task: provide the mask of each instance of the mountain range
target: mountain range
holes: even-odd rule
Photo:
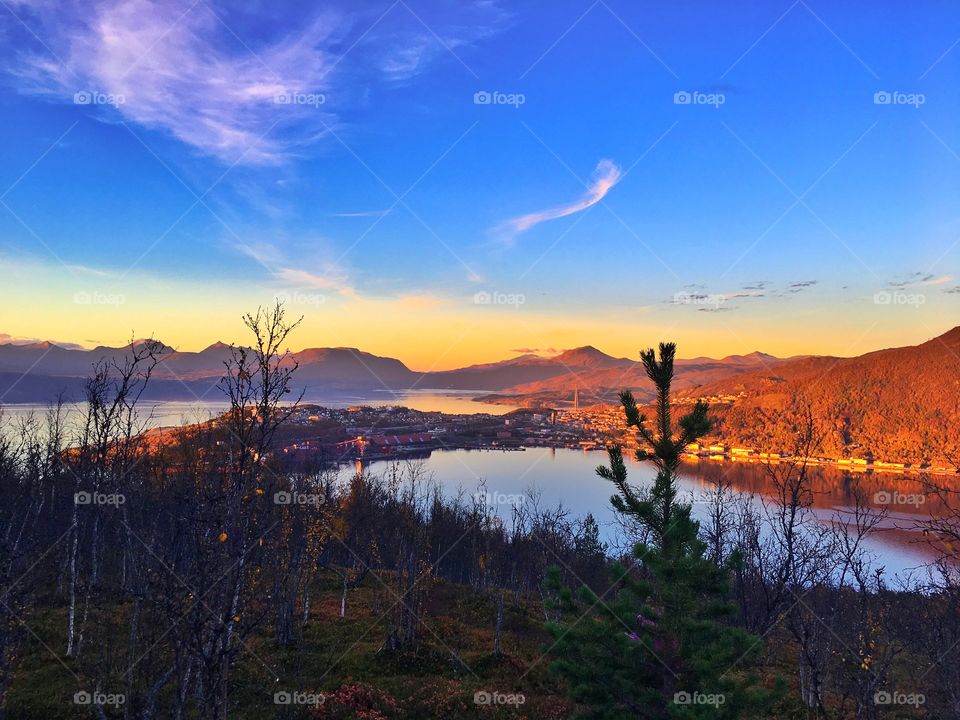
[[[428,372],[413,371],[398,359],[371,354],[355,348],[309,348],[291,354],[289,361],[297,363],[296,390],[303,389],[307,398],[370,391],[420,389],[479,391],[491,394],[489,399],[512,404],[569,401],[578,387],[582,403],[611,398],[622,387],[632,387],[644,396],[649,388],[639,361],[611,356],[589,345],[548,357],[526,354],[498,362],[474,365],[452,370]],[[83,383],[99,360],[121,362],[132,348],[99,346],[88,350],[61,347],[48,341],[26,344],[0,344],[0,403],[49,402],[61,394],[72,401],[82,396]],[[165,400],[221,399],[217,386],[232,351],[229,345],[217,342],[198,352],[179,351],[161,344],[162,353],[144,397]],[[717,359],[699,358],[678,361],[678,388],[692,388],[786,361],[769,355],[754,353]]]
[[[876,452],[887,458],[914,460],[931,455],[926,448],[937,447],[937,457],[960,457],[960,326],[919,345],[881,350],[856,357],[804,356],[780,358],[758,352],[715,359],[703,357],[677,360],[674,390],[681,402],[707,397],[719,436],[729,441],[757,447],[788,447],[795,428],[789,409],[794,398],[802,398],[824,424],[824,451],[834,457]],[[576,392],[581,404],[616,401],[617,391],[630,387],[641,403],[652,400],[652,388],[639,361],[611,356],[590,345],[547,357],[525,354],[502,361],[437,372],[416,372],[397,359],[370,354],[355,348],[310,348],[291,354],[289,361],[297,363],[296,390],[303,389],[308,401],[385,390],[421,389],[477,391],[484,400],[514,405],[570,406]],[[99,359],[121,360],[131,348],[98,347],[91,350],[69,349],[46,343],[0,345],[0,402],[50,402],[60,394],[70,400],[82,398],[83,382]],[[181,352],[165,346],[144,399],[222,400],[217,384],[232,350],[227,344],[216,343],[198,352]]]

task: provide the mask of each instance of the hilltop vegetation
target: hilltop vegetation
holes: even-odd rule
[[[871,453],[878,459],[916,463],[930,461],[956,464],[960,454],[960,327],[918,346],[884,350],[853,358],[803,358],[682,392],[685,397],[745,395],[731,404],[714,406],[718,432],[728,441],[759,448],[788,449],[793,431],[791,406],[799,402],[806,404],[822,426],[822,451],[830,457],[852,457]]]

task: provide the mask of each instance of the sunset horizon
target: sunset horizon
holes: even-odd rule
[[[313,10],[296,30],[252,9],[164,6],[138,1],[100,3],[92,16],[69,4],[50,14],[42,2],[14,2],[6,14],[12,39],[3,98],[9,120],[0,188],[1,301],[18,312],[0,315],[0,334],[93,346],[151,334],[176,347],[201,349],[214,326],[227,343],[243,337],[238,315],[284,297],[292,313],[304,315],[302,346],[353,346],[425,367],[447,368],[502,358],[514,347],[559,348],[588,344],[635,356],[638,338],[675,337],[686,356],[746,353],[850,355],[917,342],[946,330],[943,318],[960,315],[960,224],[948,208],[960,187],[953,81],[956,58],[944,23],[912,35],[879,15],[866,21],[842,10],[829,20],[803,3],[755,15],[711,13],[712,34],[686,27],[681,14],[642,14],[601,5],[549,18],[478,1],[457,18],[441,5]],[[882,51],[893,42],[900,50],[895,62]],[[603,75],[610,64],[630,83]],[[603,118],[603,132],[591,132],[593,118]]]
[[[316,343],[303,340],[310,335],[307,316],[299,316],[293,307],[293,319],[304,318],[297,334],[298,342],[283,349],[294,354],[316,348],[353,349],[383,357],[396,358],[415,371],[444,371],[478,364],[495,363],[526,355],[549,359],[571,350],[592,347],[610,356],[638,360],[638,354],[644,345],[656,344],[659,337],[677,338],[679,359],[706,358],[716,359],[760,353],[782,359],[801,356],[852,357],[886,349],[918,345],[940,336],[957,327],[928,328],[923,325],[912,327],[902,335],[894,330],[881,331],[876,328],[851,327],[846,339],[834,345],[816,344],[801,336],[790,337],[788,342],[772,343],[769,338],[756,340],[760,345],[753,346],[733,330],[724,328],[729,339],[726,343],[720,338],[713,344],[705,344],[703,331],[690,330],[691,343],[682,342],[685,335],[675,328],[653,329],[637,333],[637,338],[650,337],[648,342],[639,339],[630,347],[612,327],[609,335],[594,334],[595,341],[576,342],[572,337],[570,346],[547,345],[542,332],[518,336],[518,340],[536,337],[544,341],[541,346],[525,346],[505,347],[501,352],[486,341],[471,354],[453,353],[460,341],[443,352],[419,349],[419,353],[392,346],[381,338],[372,339],[368,345],[350,341],[349,337],[339,338],[345,342],[328,342],[329,338],[318,337]],[[239,315],[234,318],[238,330],[234,333],[222,331],[196,343],[184,346],[171,343],[160,333],[142,335],[134,331],[112,341],[74,342],[41,337],[19,337],[0,331],[0,345],[25,345],[49,343],[65,349],[91,351],[99,347],[122,348],[133,342],[148,340],[159,342],[176,352],[199,353],[218,344],[248,346],[250,339],[244,336],[242,319]],[[559,337],[551,332],[548,337]]]

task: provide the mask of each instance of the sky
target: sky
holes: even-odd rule
[[[636,357],[638,349],[673,339],[684,357],[746,353],[850,355],[927,340],[956,326],[960,311],[960,7],[955,3],[771,1],[736,4],[566,0],[545,4],[523,0],[290,2],[1,0],[0,25],[0,341],[48,340],[87,348],[151,335],[182,351],[247,340],[240,314],[279,299],[304,322],[290,341],[293,347],[346,346],[399,358],[415,370],[441,369],[592,344],[616,356]]]

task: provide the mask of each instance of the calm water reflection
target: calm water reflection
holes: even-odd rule
[[[511,496],[538,491],[543,507],[560,504],[579,517],[591,511],[603,527],[606,541],[616,541],[614,516],[609,500],[613,490],[612,485],[595,474],[596,465],[607,462],[605,453],[532,448],[524,451],[455,450],[434,452],[422,462],[449,495],[461,491],[472,496],[481,480],[485,480],[487,494],[500,502],[499,513],[509,517]],[[847,513],[854,504],[854,485],[859,480],[870,505],[879,508],[887,499],[903,500],[920,493],[919,484],[903,476],[891,474],[864,474],[857,479],[832,468],[810,467],[814,512],[820,521],[826,523],[837,513]],[[926,504],[908,505],[902,504],[888,506],[890,513],[867,543],[878,564],[885,566],[888,574],[900,574],[923,565],[934,556],[913,526],[933,509]],[[725,475],[741,495],[773,496],[774,488],[763,467],[757,464],[703,462],[684,465],[681,484],[688,500],[702,498],[721,474]],[[651,463],[640,463],[630,458],[628,462],[632,483],[649,486],[654,476],[654,469]],[[694,501],[694,514],[702,518],[707,507]],[[371,467],[373,473],[383,469],[385,462],[374,462]]]
[[[422,411],[437,411],[453,414],[486,413],[496,415],[502,415],[514,409],[510,406],[479,402],[472,399],[482,393],[413,390],[400,392],[376,391],[364,394],[347,394],[303,398],[303,403],[320,405],[332,408],[343,408],[355,405],[384,406],[399,405]],[[147,428],[178,426],[205,421],[226,411],[229,406],[228,402],[217,400],[197,401],[143,401],[138,404],[139,417]],[[48,404],[0,404],[0,411],[5,419],[14,420],[32,415],[42,419],[48,411]],[[69,405],[65,408],[68,418],[78,418],[78,406]]]

